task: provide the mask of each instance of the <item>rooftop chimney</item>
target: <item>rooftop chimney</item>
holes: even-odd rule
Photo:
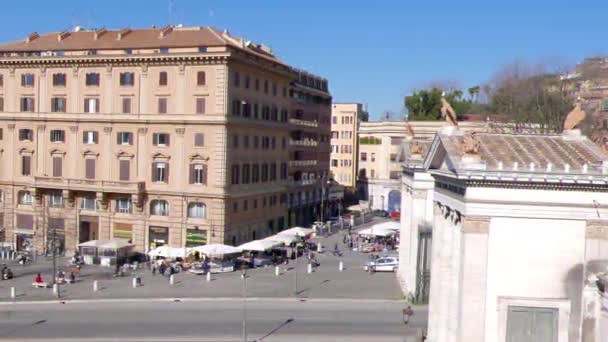
[[[27,38],[26,39],[26,43],[29,43],[36,39],[40,37],[38,33],[36,32],[32,32],[34,33],[29,34]]]
[[[119,31],[117,36],[117,40],[121,40],[127,35],[132,32],[131,29],[126,28]]]
[[[70,32],[65,31],[60,33],[59,33],[56,40],[61,41],[67,38],[70,34]]]
[[[168,25],[161,29],[161,30],[159,34],[159,38],[164,38],[168,35],[173,31],[173,27],[170,25]]]
[[[94,36],[94,40],[98,40],[100,37],[106,33],[107,33],[107,30],[102,28],[103,29],[96,30]]]

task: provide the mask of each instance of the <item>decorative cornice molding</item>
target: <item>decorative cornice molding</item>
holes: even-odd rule
[[[586,225],[586,239],[608,240],[608,220],[587,220]]]

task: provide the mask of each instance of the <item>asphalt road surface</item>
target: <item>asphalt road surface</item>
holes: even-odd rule
[[[31,341],[143,341],[244,341],[243,333],[244,302],[239,299],[196,299],[177,302],[166,300],[68,302],[65,304],[56,303],[8,304],[0,305],[0,341]],[[407,326],[403,324],[401,312],[404,306],[403,302],[372,300],[315,300],[297,301],[293,299],[252,299],[246,303],[246,318],[247,341],[316,341],[394,341],[403,342],[407,336],[413,336],[417,328],[422,327],[427,313],[414,307],[415,314]]]

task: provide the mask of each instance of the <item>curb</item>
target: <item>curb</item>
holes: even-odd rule
[[[22,301],[16,302],[0,302],[0,306],[19,305],[59,304],[75,304],[98,303],[123,303],[127,302],[131,303],[150,302],[210,302],[233,301],[243,301],[243,297],[185,297],[181,298],[177,297],[170,298],[119,298],[97,299],[83,299],[61,300]],[[251,297],[246,299],[249,302],[262,302],[266,301],[291,302],[303,301],[308,302],[329,303],[333,302],[338,303],[352,302],[363,303],[408,303],[404,300],[378,299],[358,299],[324,298],[312,298],[274,297]]]

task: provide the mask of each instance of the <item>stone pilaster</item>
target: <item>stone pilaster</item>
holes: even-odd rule
[[[481,341],[485,340],[485,319],[487,271],[487,263],[488,239],[490,223],[490,217],[464,217],[462,225],[462,241],[460,253],[460,264],[461,270],[459,282],[460,284],[460,326],[459,330],[460,334],[460,341]]]

